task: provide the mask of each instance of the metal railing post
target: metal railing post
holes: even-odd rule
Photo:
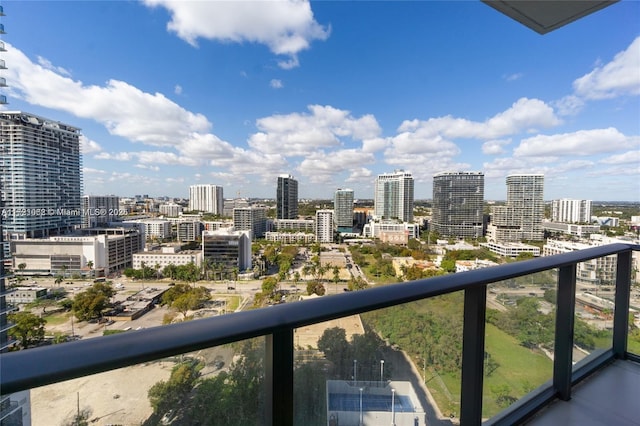
[[[464,425],[480,425],[482,421],[482,405],[484,368],[486,313],[486,297],[487,285],[466,289],[464,295],[464,314],[462,360],[460,423]]]
[[[572,368],[572,357],[574,337],[575,307],[576,275],[576,265],[575,263],[568,266],[564,266],[559,269],[556,311],[556,321],[554,355],[553,385],[558,393],[560,399],[566,401],[571,398]]]
[[[264,424],[268,426],[293,426],[293,389],[294,335],[292,327],[266,336],[265,373],[265,415]]]
[[[616,286],[615,289],[615,301],[613,331],[613,353],[616,358],[625,359],[627,350],[627,339],[629,323],[630,290],[631,276],[631,264],[632,254],[630,251],[617,254]]]

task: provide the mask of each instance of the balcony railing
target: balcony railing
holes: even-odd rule
[[[570,399],[572,386],[614,359],[640,359],[626,350],[629,321],[632,252],[640,249],[640,245],[614,244],[579,251],[417,281],[379,287],[266,308],[115,335],[10,353],[1,355],[1,392],[6,394],[102,372],[261,336],[266,337],[265,372],[265,425],[293,425],[294,363],[294,332],[296,328],[459,291],[464,291],[460,420],[463,425],[476,425],[482,423],[482,412],[487,294],[488,284],[558,268],[554,355],[552,380],[489,420],[490,424],[508,425],[520,423],[557,398],[564,400]],[[577,264],[588,260],[617,254],[617,263],[612,346],[574,369],[572,365]]]

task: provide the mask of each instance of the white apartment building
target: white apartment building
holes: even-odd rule
[[[368,238],[381,238],[383,233],[389,233],[400,232],[406,235],[408,240],[412,238],[417,239],[419,236],[419,225],[414,223],[398,222],[397,221],[385,220],[379,221],[371,220],[363,227],[363,237]]]
[[[265,240],[275,242],[280,242],[284,244],[310,244],[316,242],[316,238],[315,234],[311,233],[297,232],[269,232],[269,231],[265,233]]]
[[[398,219],[405,222],[413,222],[414,193],[414,180],[411,173],[403,170],[397,170],[392,173],[385,173],[378,176],[375,181],[374,198],[374,216],[379,219]]]
[[[551,233],[561,233],[581,238],[585,237],[589,237],[589,235],[599,233],[600,231],[600,225],[581,225],[577,224],[565,223],[548,222],[544,221],[542,225],[544,231]]]
[[[578,223],[586,223],[590,222],[591,216],[591,210],[592,200],[561,199],[552,201],[552,221],[555,222]]]
[[[518,242],[524,240],[539,241],[543,240],[542,222],[544,218],[544,174],[525,174],[521,175],[510,175],[506,177],[507,191],[506,205],[492,207],[491,214],[491,222],[488,226],[486,237],[488,242]]]
[[[202,223],[198,221],[178,221],[175,226],[176,228],[177,240],[183,242],[195,241],[200,239],[202,232],[204,228]]]
[[[577,281],[584,284],[601,284],[610,285],[614,284],[617,260],[617,256],[616,255],[594,259],[577,264]],[[617,243],[630,243],[631,241],[608,237],[598,234],[593,234],[587,242],[577,242],[548,239],[543,248],[543,256],[547,256],[579,250],[602,245]],[[640,264],[640,252],[632,252],[632,280],[637,282],[640,278],[640,274],[637,269]],[[637,245],[640,241],[634,241]]]
[[[189,210],[192,211],[201,211],[217,215],[222,215],[224,207],[223,188],[224,187],[211,184],[190,185]]]
[[[92,269],[96,275],[106,274],[132,266],[132,255],[142,250],[144,243],[138,228],[90,228],[80,234],[50,237],[46,239],[37,239],[17,240],[10,242],[13,266],[15,270],[23,262],[26,266],[24,270],[24,274],[55,275],[60,274],[69,275],[73,274],[90,275]],[[90,261],[93,267],[88,267]]]
[[[315,229],[315,224],[314,220],[306,219],[274,219],[271,223],[271,229],[274,231],[296,231],[310,233],[314,233]]]
[[[233,215],[233,225],[235,230],[246,230],[251,231],[252,239],[263,238],[266,231],[267,219],[266,213],[267,209],[263,207],[242,207],[240,208],[234,208],[232,213]]]
[[[136,223],[143,227],[145,235],[147,240],[152,239],[171,239],[172,235],[171,223],[169,220],[155,219],[142,219],[144,220],[130,221],[124,221],[125,224]]]
[[[102,227],[106,226],[110,223],[115,222],[119,220],[122,212],[120,208],[120,200],[118,196],[112,195],[101,196],[89,195],[84,195],[82,198],[82,210],[83,208],[82,225],[83,228],[96,227]]]
[[[155,269],[156,267],[161,270],[170,265],[179,266],[193,263],[199,267],[202,263],[202,251],[180,251],[175,247],[164,247],[159,250],[137,253],[133,255],[133,269],[141,269],[143,263],[147,266]]]
[[[488,248],[492,252],[497,254],[503,257],[509,257],[513,258],[517,257],[520,253],[531,253],[535,257],[539,257],[541,252],[539,247],[516,242],[510,242],[500,243],[488,242],[486,243],[481,243],[480,246]]]
[[[159,206],[159,213],[165,216],[170,217],[178,217],[183,211],[183,207],[177,204],[173,203],[169,203],[167,204],[163,204]]]
[[[329,243],[333,242],[334,238],[334,210],[322,209],[324,210],[316,210],[316,241],[319,243]]]

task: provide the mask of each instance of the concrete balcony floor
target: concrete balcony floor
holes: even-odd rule
[[[570,401],[555,401],[526,424],[536,426],[554,426],[558,425],[567,426],[594,426],[598,425],[609,426],[623,426],[640,425],[640,363],[618,360],[580,383],[572,391],[572,397]]]

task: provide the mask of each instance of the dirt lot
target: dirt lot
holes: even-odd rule
[[[139,425],[153,413],[147,397],[147,390],[158,381],[168,379],[174,362],[158,362],[121,369],[34,389],[31,392],[31,413],[33,426],[53,426],[70,424],[79,409],[83,413],[87,413],[90,424],[99,425],[119,424],[124,425]]]

